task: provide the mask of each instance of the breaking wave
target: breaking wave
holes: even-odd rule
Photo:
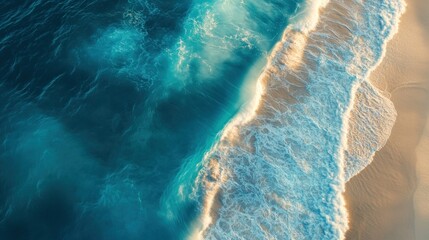
[[[347,226],[347,216],[342,195],[346,181],[365,167],[371,160],[372,156],[385,142],[395,119],[396,114],[391,102],[367,81],[368,76],[383,58],[386,44],[397,30],[399,19],[406,5],[400,0],[341,0],[321,1],[314,0],[306,2],[286,30],[281,41],[274,47],[263,72],[258,79],[252,103],[244,109],[224,128],[219,140],[205,156],[196,183],[194,197],[200,201],[201,214],[190,239],[227,239],[343,239]]]

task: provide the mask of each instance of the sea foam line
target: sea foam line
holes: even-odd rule
[[[342,239],[347,228],[347,222],[343,199],[341,194],[344,190],[345,176],[344,152],[350,147],[346,142],[350,116],[357,90],[361,83],[367,79],[370,71],[378,65],[384,55],[386,42],[392,37],[403,9],[401,2],[382,2],[381,7],[385,10],[391,8],[391,15],[386,18],[385,29],[371,29],[385,35],[383,39],[375,39],[373,45],[368,45],[361,39],[350,38],[357,43],[365,54],[354,52],[351,60],[344,56],[336,56],[334,50],[331,57],[326,60],[326,51],[317,45],[313,46],[321,37],[320,33],[314,33],[311,39],[307,39],[317,25],[317,21],[302,18],[305,12],[314,12],[315,3],[319,9],[327,5],[328,1],[312,1],[307,4],[311,10],[306,9],[294,23],[286,29],[283,39],[274,48],[263,73],[258,80],[256,93],[252,103],[227,125],[223,132],[220,140],[205,157],[206,171],[202,171],[198,182],[203,199],[202,214],[199,224],[191,236],[197,238],[245,238],[248,233],[257,238],[269,238],[284,237],[303,239],[305,232],[323,231],[319,239],[336,238]],[[324,82],[328,79],[317,77],[324,72],[316,72],[306,68],[300,68],[298,63],[293,69],[288,68],[293,61],[301,61],[304,57],[309,63],[339,66],[334,60],[343,60],[352,64],[344,69],[333,70],[333,73],[348,73],[340,83]],[[285,129],[285,121],[291,124],[310,124],[299,131],[314,130],[316,136],[320,136],[330,144],[326,149],[317,149],[316,143],[316,151],[329,151],[320,158],[330,161],[322,163],[310,150],[300,149],[306,141],[312,148],[315,140],[292,129]],[[309,184],[309,189],[324,187],[319,194],[324,206],[310,205],[319,203],[310,199],[306,202],[291,202],[287,200],[300,200],[299,196],[288,196],[283,194],[292,194],[291,189],[300,190],[294,184],[303,174],[311,176],[302,183]],[[265,146],[266,140],[282,144],[274,137],[285,137],[289,135],[302,139],[295,143],[292,138],[287,141],[286,149],[281,149],[272,156],[272,151],[276,151],[276,146]],[[245,209],[254,209],[264,215],[263,219],[247,218]],[[295,117],[290,115],[290,105],[295,105],[294,110],[309,111],[310,120],[304,115]],[[262,169],[252,172],[242,166],[250,168],[255,161],[258,166],[279,174],[274,178]],[[319,108],[329,111],[331,106],[334,112],[320,118],[310,116]],[[314,224],[321,224],[323,228],[302,229],[302,222],[317,220]],[[341,115],[338,123],[332,121],[332,125],[340,127],[340,133],[333,127],[326,126],[328,120],[335,120],[338,113]],[[290,170],[295,169],[303,173],[285,175],[284,163],[289,165]],[[337,97],[340,102],[326,103],[317,102],[324,99],[324,97]],[[240,229],[232,229],[226,225],[222,218],[233,220],[231,224],[238,224]],[[223,196],[222,206],[212,209],[219,193]],[[311,182],[312,177],[321,177],[333,182],[324,183]],[[240,199],[240,197],[259,192],[262,198]],[[261,181],[249,185],[243,182],[242,174],[257,174],[256,178],[252,176],[244,177],[244,181]],[[282,162],[283,155],[275,155],[288,150],[288,157],[294,161]],[[214,222],[210,215],[218,210],[221,218]],[[234,205],[243,200],[247,203],[235,206],[239,211],[224,205]],[[303,72],[314,82],[308,83],[301,76]],[[333,95],[329,91],[344,91],[340,97]],[[269,203],[276,211],[264,210],[264,206]],[[260,189],[249,189],[244,195],[240,192],[242,188],[252,188],[253,186]],[[378,44],[381,40],[382,55],[377,55]],[[277,76],[285,76],[289,69],[292,73],[285,78],[275,80]],[[291,52],[302,56],[298,58],[289,57]],[[255,209],[253,201],[263,201]],[[369,7],[380,6],[369,0]],[[320,211],[326,211],[322,218],[316,213]],[[324,41],[339,41],[343,39],[332,38]],[[301,219],[290,219],[296,215],[302,215]],[[300,23],[304,30],[296,30]],[[277,222],[266,222],[273,217]],[[278,86],[285,80],[287,86]],[[316,166],[322,168],[322,172],[317,172]],[[268,192],[262,192],[268,183]],[[274,90],[283,87],[288,91]],[[245,229],[254,225],[257,229]],[[304,47],[309,48],[303,56]],[[333,194],[323,193],[332,190]],[[292,188],[283,190],[282,186]],[[317,211],[313,212],[312,207],[316,207]],[[331,88],[324,88],[327,83]],[[325,129],[320,130],[320,123]],[[231,213],[221,208],[226,207]],[[239,225],[241,220],[246,225]],[[369,17],[378,19],[377,15]],[[321,96],[313,96],[320,92]],[[280,99],[285,102],[275,102]],[[339,143],[335,145],[336,137]],[[344,36],[348,37],[347,30]],[[371,57],[376,60],[374,64]],[[304,100],[309,102],[301,104]],[[291,177],[293,182],[288,182]],[[295,220],[299,223],[291,223]]]
[[[343,152],[351,155],[352,149],[359,148],[358,142],[351,143],[346,140],[350,140],[352,132],[349,130],[352,125],[361,125],[365,126],[364,120],[356,120],[359,122],[349,123],[352,118],[351,114],[353,110],[359,111],[358,106],[365,108],[366,111],[371,111],[371,108],[376,108],[379,112],[383,112],[384,114],[378,116],[374,113],[364,116],[371,119],[374,125],[375,121],[382,122],[378,127],[378,131],[374,131],[377,135],[378,144],[372,148],[362,149],[362,147],[358,150],[365,151],[364,158],[360,159],[362,163],[360,166],[353,166],[353,156],[348,156],[343,161],[348,161],[345,167],[345,179],[347,183],[353,176],[358,174],[371,163],[376,152],[382,148],[386,143],[390,135],[397,116],[396,110],[392,102],[386,97],[382,91],[373,86],[369,80],[371,75],[377,67],[379,67],[386,55],[387,45],[398,32],[399,30],[400,17],[405,13],[407,5],[404,0],[399,0],[397,1],[390,1],[394,4],[392,8],[396,10],[393,18],[390,32],[383,43],[381,48],[382,50],[381,55],[374,66],[370,67],[364,78],[367,84],[362,87],[359,82],[352,97],[352,98],[348,109],[344,117],[343,136],[342,145],[343,143]],[[373,91],[380,102],[383,102],[382,106],[376,106],[376,104],[369,104],[368,106],[364,106],[356,101],[357,94],[356,92],[360,86],[365,91]],[[366,125],[365,130],[371,127],[371,125]],[[382,16],[387,19],[393,16]],[[362,113],[363,109],[359,112]],[[366,137],[369,138],[368,134]]]
[[[212,209],[221,182],[225,181],[225,176],[221,176],[221,173],[217,164],[212,161],[209,165],[217,171],[215,181],[214,183],[208,182],[205,187],[209,189],[206,191],[203,203],[202,213],[195,227],[195,230],[189,235],[188,239],[196,240],[199,239],[203,239],[204,231],[212,224],[213,220],[210,213]],[[264,88],[263,83],[264,73],[258,79],[256,83],[256,88],[252,99],[249,104],[244,107],[224,128],[221,133],[221,140],[227,138],[234,138],[235,134],[236,128],[248,122],[255,117],[260,102],[265,89]],[[292,21],[290,27],[296,30],[307,34],[316,27],[319,16],[319,10],[327,5],[330,0],[307,0],[305,6],[296,16]],[[276,49],[281,47],[281,42],[277,43],[268,59],[264,72],[266,71],[266,68],[272,64],[272,59],[275,58],[276,53]],[[209,158],[212,152],[212,150],[205,155],[205,159]],[[282,42],[287,37],[285,32]],[[222,181],[218,182],[220,178]],[[216,144],[215,146],[212,148],[216,148]]]

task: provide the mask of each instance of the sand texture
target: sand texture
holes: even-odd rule
[[[414,198],[415,222],[416,240],[424,240],[429,239],[429,120],[426,124],[426,128],[424,132],[421,140],[417,148],[417,187]]]
[[[427,124],[427,116],[429,108],[429,0],[407,0],[407,12],[402,16],[398,34],[389,42],[385,59],[377,69],[371,75],[371,82],[385,93],[393,102],[398,114],[392,133],[386,145],[376,153],[374,160],[369,166],[347,183],[345,196],[349,213],[349,230],[345,239],[382,240],[410,240],[415,239],[420,240],[429,239],[429,132]]]

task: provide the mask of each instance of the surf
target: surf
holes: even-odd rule
[[[253,101],[224,128],[218,141],[204,157],[203,166],[196,180],[194,195],[200,202],[200,216],[189,239],[306,239],[311,237],[319,239],[343,239],[347,226],[347,214],[342,194],[345,182],[370,162],[372,154],[384,144],[386,137],[364,139],[370,141],[370,146],[356,146],[348,135],[352,128],[363,128],[374,134],[384,131],[388,134],[395,118],[394,108],[385,96],[367,82],[368,76],[383,58],[386,44],[396,32],[399,19],[405,8],[404,2],[398,0],[384,1],[331,1],[308,1],[297,15],[296,21],[286,28],[281,41],[273,48],[263,72],[258,79]],[[368,113],[371,119],[383,112],[385,127],[366,125],[371,122],[364,120],[350,121],[353,112],[361,115],[369,106],[356,101],[356,96],[365,97],[380,104],[378,108],[385,111]],[[356,153],[363,153],[361,157]]]

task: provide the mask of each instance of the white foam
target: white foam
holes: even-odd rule
[[[292,27],[294,30],[303,32],[307,34],[315,28],[319,20],[319,10],[322,8],[326,7],[326,6],[329,2],[329,0],[308,0],[303,3],[306,6],[299,8],[301,9],[291,20]]]
[[[384,146],[387,141],[396,118],[396,111],[392,102],[383,96],[369,82],[364,82],[359,88],[355,97],[354,105],[350,115],[347,132],[347,142],[345,148],[345,177],[346,181],[360,172],[371,162],[375,153]]]
[[[356,93],[362,94],[370,101],[378,101],[380,106],[387,103],[374,88],[359,88],[366,80],[370,72],[382,59],[386,43],[396,31],[396,25],[405,5],[399,0],[384,0],[350,1],[332,0],[330,5],[325,1],[311,1],[292,25],[286,29],[283,39],[274,48],[264,72],[259,78],[254,101],[225,127],[220,140],[206,156],[197,183],[196,195],[203,198],[201,222],[193,235],[210,239],[343,239],[347,228],[347,215],[342,194],[346,180],[369,163],[368,152],[372,153],[383,144],[384,138],[365,138],[371,134],[387,128],[372,126],[364,131],[363,136],[370,146],[359,145],[365,154],[355,158],[347,134],[354,127],[363,127],[363,123],[372,124],[366,121],[349,122]],[[357,105],[358,119],[383,113],[390,122],[394,113],[387,108],[385,112],[379,112],[375,109],[368,115],[358,112],[369,109],[365,105]],[[320,16],[320,22],[314,19],[316,6],[327,8]],[[208,214],[216,210],[218,218],[212,220]],[[216,178],[212,178],[213,165],[217,165]],[[298,44],[293,42],[301,38],[304,33],[306,40]],[[213,209],[214,203],[218,197],[220,205]],[[345,161],[356,161],[351,164]],[[344,169],[351,166],[352,170]]]

